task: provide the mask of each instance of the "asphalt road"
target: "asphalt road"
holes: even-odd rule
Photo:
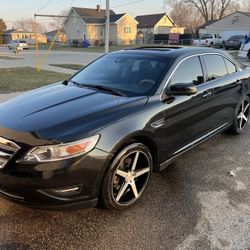
[[[51,51],[48,55],[47,59],[44,62],[42,69],[71,74],[75,72],[74,70],[67,69],[51,66],[51,64],[80,64],[85,65],[89,63],[102,55],[101,53],[86,52],[64,51]],[[0,47],[0,56],[4,56],[11,57],[13,60],[2,60],[0,57],[0,68],[26,67],[36,67],[36,54],[35,50],[25,50],[20,52],[20,54],[16,55],[6,47]],[[41,64],[46,55],[47,51],[45,50],[39,50],[39,63]]]
[[[242,249],[250,249],[250,125],[245,134],[238,136],[233,136],[226,134],[219,135],[192,150],[183,156],[163,172],[154,174],[149,187],[139,203],[129,210],[121,213],[107,211],[102,209],[84,209],[62,212],[34,210],[17,205],[0,197],[0,249],[179,249],[224,249],[229,250]],[[230,171],[234,173],[234,177],[229,176]]]

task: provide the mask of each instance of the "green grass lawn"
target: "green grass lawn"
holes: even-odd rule
[[[49,65],[63,68],[75,70],[79,70],[83,68],[84,66],[85,65],[77,64],[51,64]]]
[[[52,83],[67,79],[71,76],[71,75],[58,73],[50,71],[42,70],[38,73],[35,68],[24,67],[22,68],[16,68],[0,69],[0,93],[6,93],[22,91],[30,90],[36,88]]]

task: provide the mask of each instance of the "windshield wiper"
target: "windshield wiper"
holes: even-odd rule
[[[113,94],[119,96],[127,96],[124,93],[119,90],[111,88],[106,86],[93,84],[81,83],[76,82],[72,80],[69,81],[71,82],[77,86],[79,87],[83,87],[92,88],[105,91]]]

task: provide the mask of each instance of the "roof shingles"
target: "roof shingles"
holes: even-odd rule
[[[107,10],[101,9],[98,11],[97,9],[85,8],[72,7],[73,10],[82,18],[85,23],[89,23],[102,24],[105,22],[106,11]],[[116,21],[121,18],[121,15],[123,16],[125,14],[121,14],[117,15],[116,14],[113,10],[110,10],[110,21],[116,20]]]
[[[138,16],[135,18],[136,20],[139,24],[138,23],[138,28],[151,28],[155,26],[165,15],[166,17],[166,13],[159,13],[161,14],[144,15]]]

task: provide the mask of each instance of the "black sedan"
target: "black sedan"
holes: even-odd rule
[[[225,48],[226,50],[230,49],[234,49],[239,50],[241,46],[242,42],[244,38],[244,36],[242,35],[234,35],[236,36],[231,36],[230,38],[226,40],[224,46],[225,44]]]
[[[164,170],[174,159],[198,144],[223,131],[240,134],[245,130],[249,119],[250,71],[244,68],[228,54],[216,49],[149,47],[138,48],[111,53],[103,56],[80,71],[69,80],[50,85],[24,94],[0,105],[0,193],[13,200],[29,206],[44,208],[89,207],[101,204],[107,208],[115,210],[123,210],[133,205],[142,195],[147,187],[152,172]]]

